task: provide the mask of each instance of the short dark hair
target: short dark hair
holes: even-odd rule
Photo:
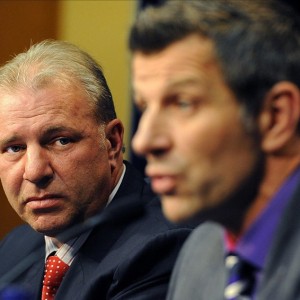
[[[173,43],[182,39],[191,34],[195,34],[211,39],[215,47],[215,53],[221,67],[225,80],[240,102],[244,104],[247,115],[255,118],[261,110],[263,97],[274,84],[281,81],[290,81],[300,87],[300,28],[299,17],[290,9],[277,1],[259,0],[244,1],[238,0],[217,0],[179,1],[171,0],[158,7],[150,7],[141,12],[138,16],[130,31],[129,46],[132,52],[140,51],[146,54],[160,51]]]

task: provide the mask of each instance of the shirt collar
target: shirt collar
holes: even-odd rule
[[[227,251],[231,251],[234,249],[235,252],[249,262],[260,269],[262,269],[268,252],[271,246],[276,229],[281,219],[283,211],[291,198],[300,180],[300,168],[297,169],[285,182],[274,196],[268,205],[258,217],[242,237],[238,240],[236,245],[228,233],[225,234],[225,245]]]

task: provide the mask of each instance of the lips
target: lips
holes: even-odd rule
[[[58,207],[61,203],[62,199],[62,196],[60,195],[53,194],[49,194],[41,197],[28,197],[25,202],[25,205],[31,209],[33,210],[48,209],[54,209]]]
[[[155,192],[159,194],[170,194],[174,193],[176,185],[176,178],[175,176],[165,175],[159,175],[155,176],[151,176],[151,184],[154,191]]]

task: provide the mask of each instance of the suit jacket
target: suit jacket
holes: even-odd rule
[[[224,299],[223,295],[227,275],[224,264],[224,229],[219,225],[212,223],[206,223],[198,227],[190,236],[183,247],[179,256],[173,272],[167,299],[178,300],[188,299],[199,300],[220,300]],[[287,208],[284,212],[276,233],[262,274],[262,278],[257,288],[256,300],[296,300],[300,299],[300,189],[299,187],[290,201]]]
[[[56,295],[56,300],[95,299],[165,299],[169,278],[180,247],[192,229],[185,227],[178,227],[167,222],[161,212],[159,200],[154,196],[144,178],[126,162],[126,172],[121,185],[112,202],[104,211],[119,211],[119,216],[124,214],[121,221],[113,218],[108,222],[95,227],[72,263]],[[9,283],[28,289],[32,294],[32,299],[40,299],[44,265],[45,248],[44,237],[33,230],[27,224],[12,231],[0,244],[0,278],[20,262],[24,262],[31,252],[36,251],[36,262]],[[128,213],[124,208],[128,205],[136,204],[135,208]]]

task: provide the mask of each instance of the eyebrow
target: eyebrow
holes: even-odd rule
[[[177,88],[185,87],[190,86],[195,86],[200,87],[203,82],[203,81],[198,78],[194,77],[187,77],[183,78],[179,78],[170,80],[167,84],[165,88],[165,92],[168,92]],[[135,99],[136,100],[140,98],[142,99],[142,93],[141,93],[137,90],[133,89],[133,96]]]
[[[191,77],[186,77],[188,78],[183,78],[175,79],[171,80],[167,85],[167,89],[182,87],[193,85],[195,86],[199,86],[202,82],[199,78]]]
[[[3,140],[0,140],[0,147],[6,145],[13,143],[21,139],[21,137],[17,135],[14,135],[8,138],[4,138]]]
[[[58,134],[65,132],[68,132],[72,134],[75,139],[79,139],[82,135],[82,133],[70,127],[64,126],[51,126],[46,129],[47,130],[42,130],[41,134],[40,135],[40,140],[42,143],[44,142],[52,136]],[[14,143],[18,141],[22,141],[22,137],[20,135],[16,134],[8,138],[4,138],[3,140],[0,140],[0,147],[6,145]]]
[[[42,135],[41,133],[42,137],[44,135],[51,135],[67,131],[71,132],[69,131],[76,133],[74,132],[78,132],[71,127],[65,126],[61,126],[57,125],[59,126],[50,126],[48,127],[44,130],[42,130]]]
[[[59,133],[67,132],[72,134],[73,138],[78,139],[81,137],[82,137],[82,133],[79,131],[74,129],[74,128],[66,126],[51,126],[41,132],[41,141],[42,143],[54,135],[61,134]]]

